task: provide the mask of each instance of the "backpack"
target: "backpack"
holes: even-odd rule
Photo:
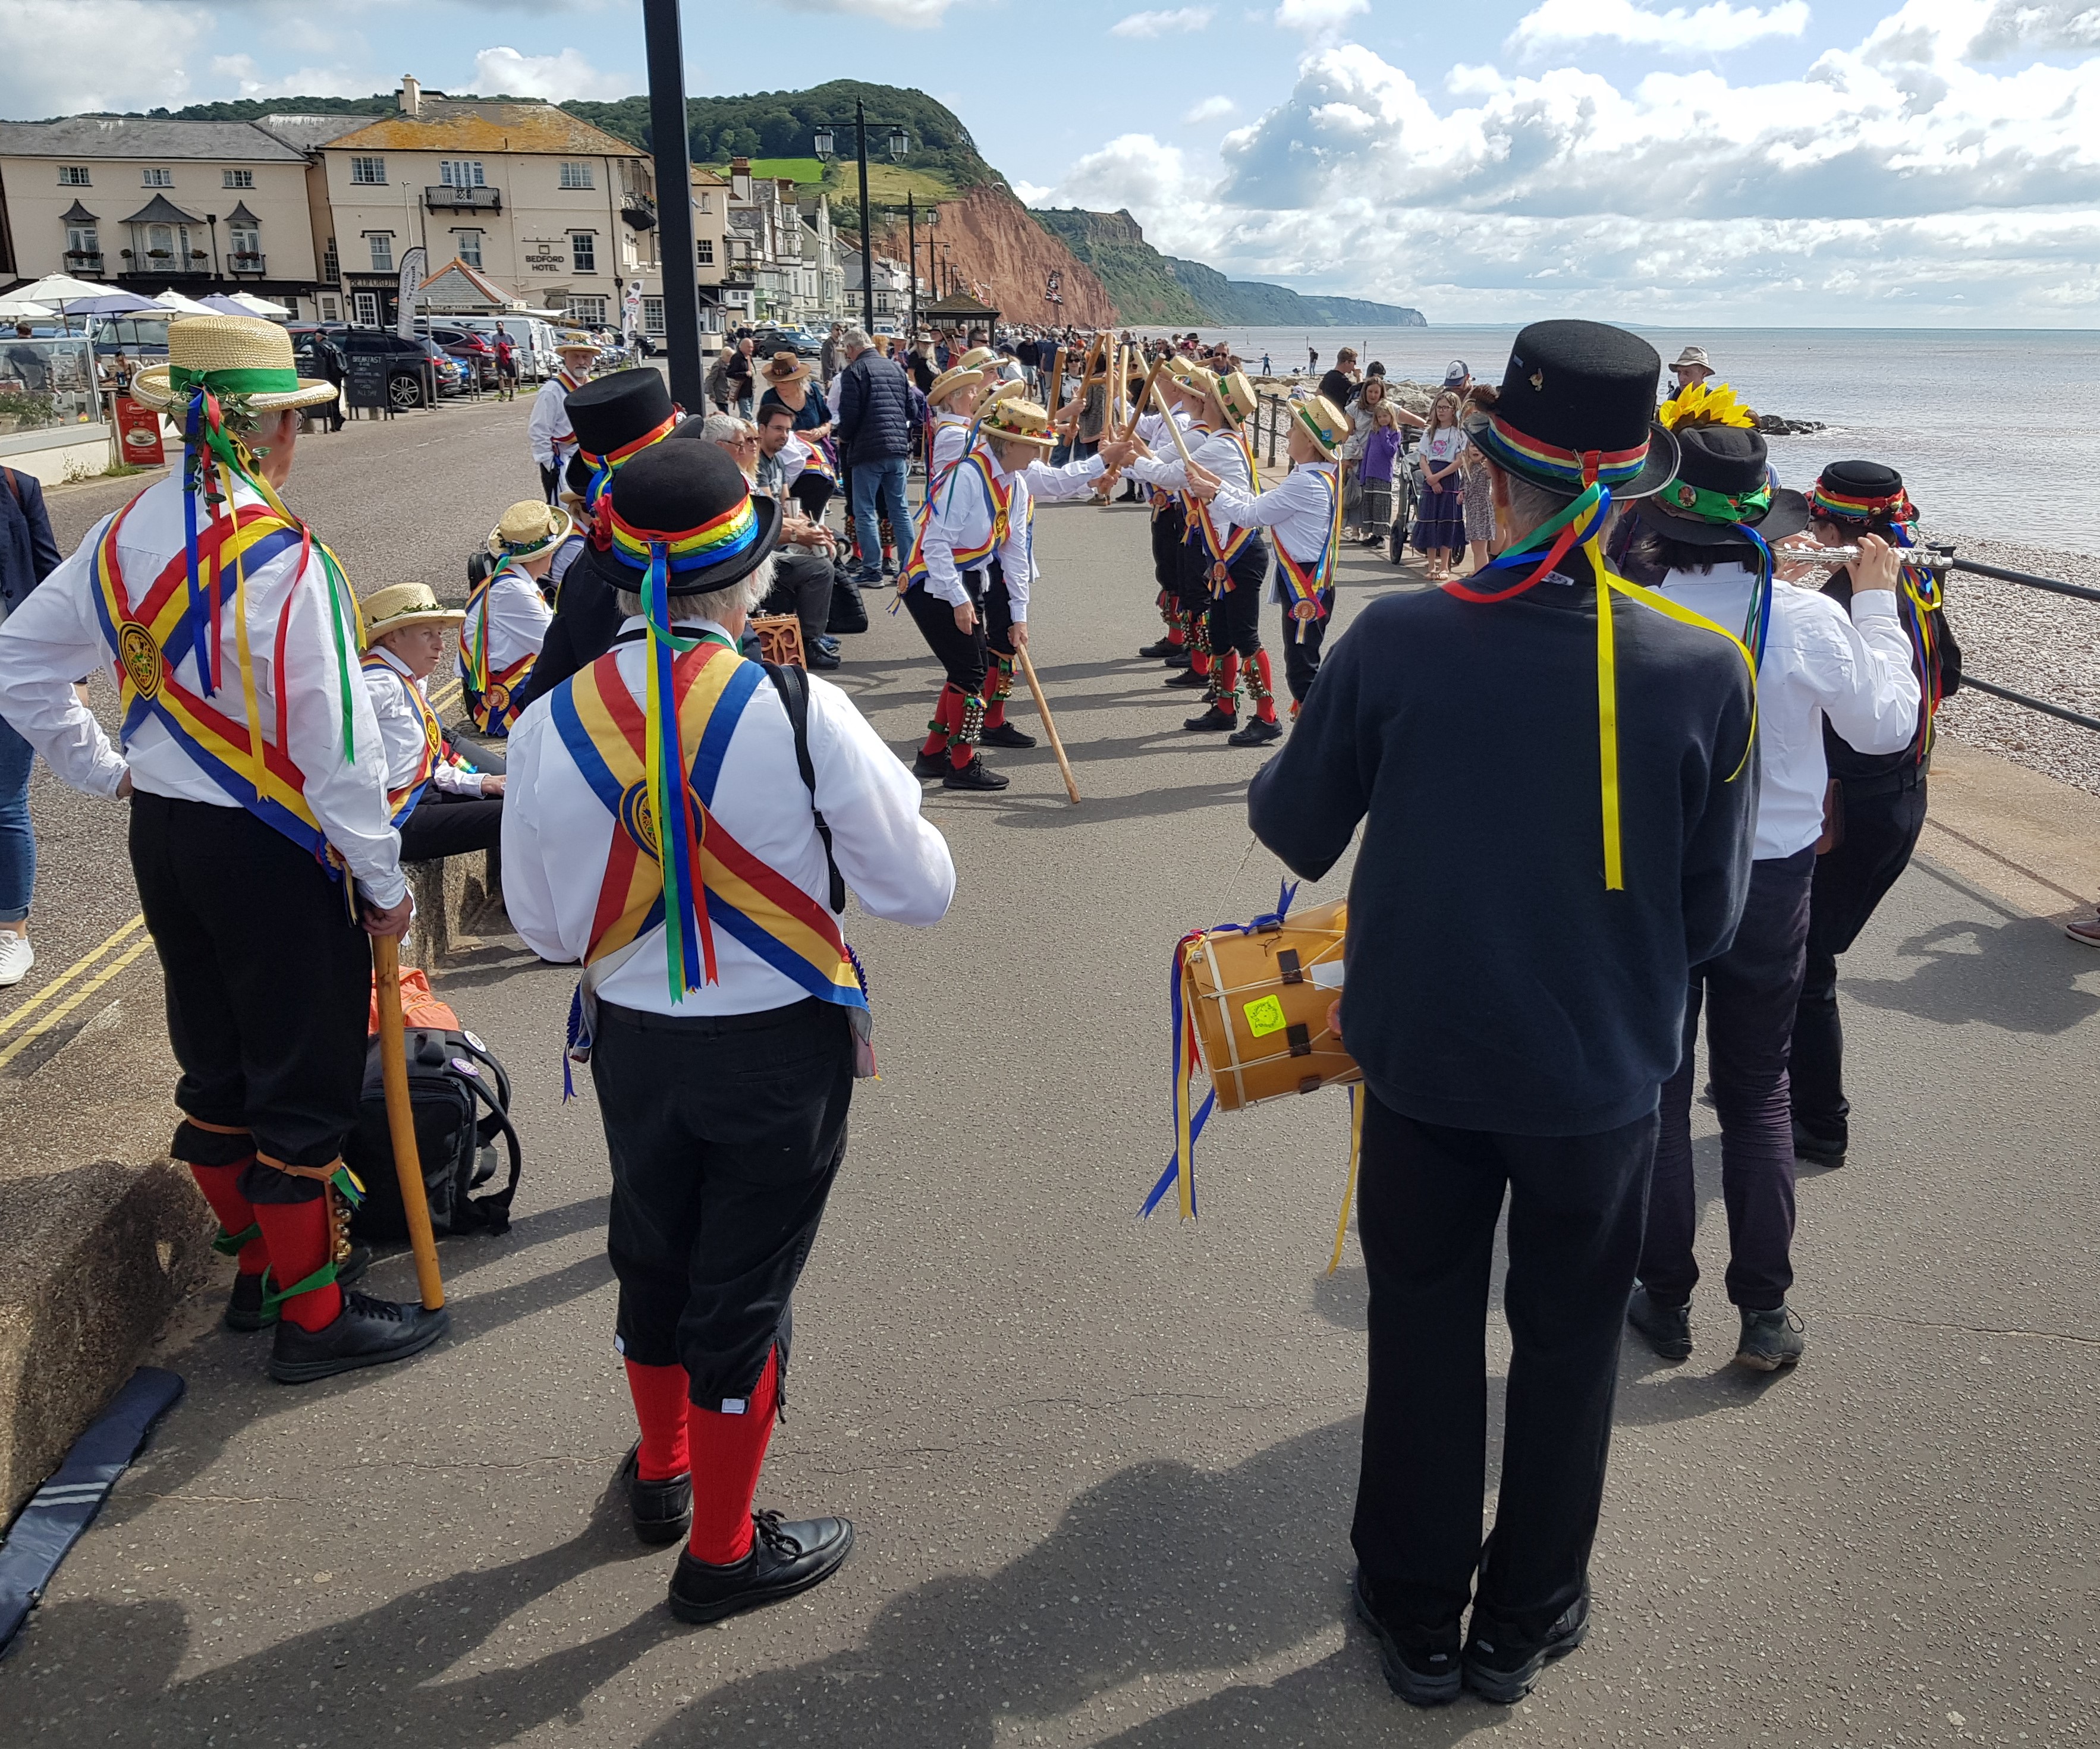
[[[404,1040],[410,1100],[433,1230],[439,1236],[480,1231],[501,1234],[509,1230],[510,1209],[522,1170],[521,1144],[508,1112],[511,1087],[505,1070],[474,1035],[462,1029],[411,1026]],[[345,1143],[344,1161],[364,1185],[365,1200],[352,1216],[353,1233],[367,1240],[402,1243],[408,1237],[388,1124],[378,1038],[370,1040],[358,1125]],[[494,1178],[498,1163],[494,1141],[500,1134],[508,1150],[510,1174],[503,1188],[477,1197],[471,1194]]]

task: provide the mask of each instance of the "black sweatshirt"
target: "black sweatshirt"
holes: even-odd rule
[[[1506,603],[1469,604],[1439,590],[1374,601],[1330,650],[1283,751],[1255,776],[1248,800],[1252,829],[1295,872],[1316,879],[1335,865],[1369,814],[1352,881],[1343,1014],[1344,1041],[1383,1104],[1427,1124],[1530,1135],[1586,1134],[1619,1126],[1651,1112],[1678,1064],[1688,970],[1731,942],[1748,888],[1757,786],[1754,758],[1729,782],[1751,737],[1751,689],[1743,659],[1727,640],[1621,599],[1615,609],[1624,891],[1604,886],[1594,593],[1581,566],[1581,583],[1550,580]]]

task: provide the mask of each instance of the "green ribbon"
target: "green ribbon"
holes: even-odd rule
[[[176,364],[169,367],[168,381],[172,390],[184,390],[201,385],[214,393],[240,394],[262,393],[296,392],[301,385],[295,368],[236,368],[197,372]]]
[[[1771,504],[1771,488],[1768,481],[1750,492],[1732,496],[1694,485],[1680,478],[1671,482],[1658,495],[1659,501],[1672,510],[1712,524],[1739,524],[1762,515]]]

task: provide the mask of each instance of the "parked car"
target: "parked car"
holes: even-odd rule
[[[421,336],[418,340],[435,372],[440,395],[463,394],[467,385],[466,369],[436,341],[427,336]]]
[[[495,349],[489,337],[458,324],[419,324],[420,328],[462,368],[464,385],[492,388],[495,378]]]
[[[289,326],[298,368],[303,376],[327,377],[332,374],[324,366],[324,349],[333,351],[340,374],[347,376],[351,357],[377,355],[386,359],[386,394],[389,404],[397,410],[410,410],[430,404],[424,367],[434,352],[457,387],[460,367],[425,339],[404,340],[391,329],[336,324],[293,324]],[[441,375],[438,389],[443,393],[444,381]]]
[[[544,320],[523,315],[461,318],[457,325],[487,338],[492,347],[499,333],[509,335],[522,382],[545,381],[559,366],[553,349],[553,331]]]
[[[818,357],[822,354],[823,337],[800,327],[774,325],[758,328],[754,333],[754,353],[761,359],[781,350],[790,350],[802,357]]]

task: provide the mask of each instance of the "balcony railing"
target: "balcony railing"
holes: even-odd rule
[[[423,202],[429,211],[465,211],[499,213],[501,209],[500,189],[491,187],[457,187],[441,186],[426,186]]]
[[[188,279],[209,279],[212,276],[209,257],[195,251],[187,257],[178,252],[159,253],[126,251],[117,277],[155,280]]]
[[[64,267],[68,272],[82,273],[99,273],[103,271],[104,258],[101,253],[66,251],[64,255]]]
[[[226,259],[229,272],[235,275],[262,275],[266,272],[267,256],[261,252],[238,252],[229,254]]]
[[[625,192],[621,197],[620,208],[622,218],[631,227],[638,230],[646,230],[655,227],[657,222],[657,207],[653,196],[639,192]]]

